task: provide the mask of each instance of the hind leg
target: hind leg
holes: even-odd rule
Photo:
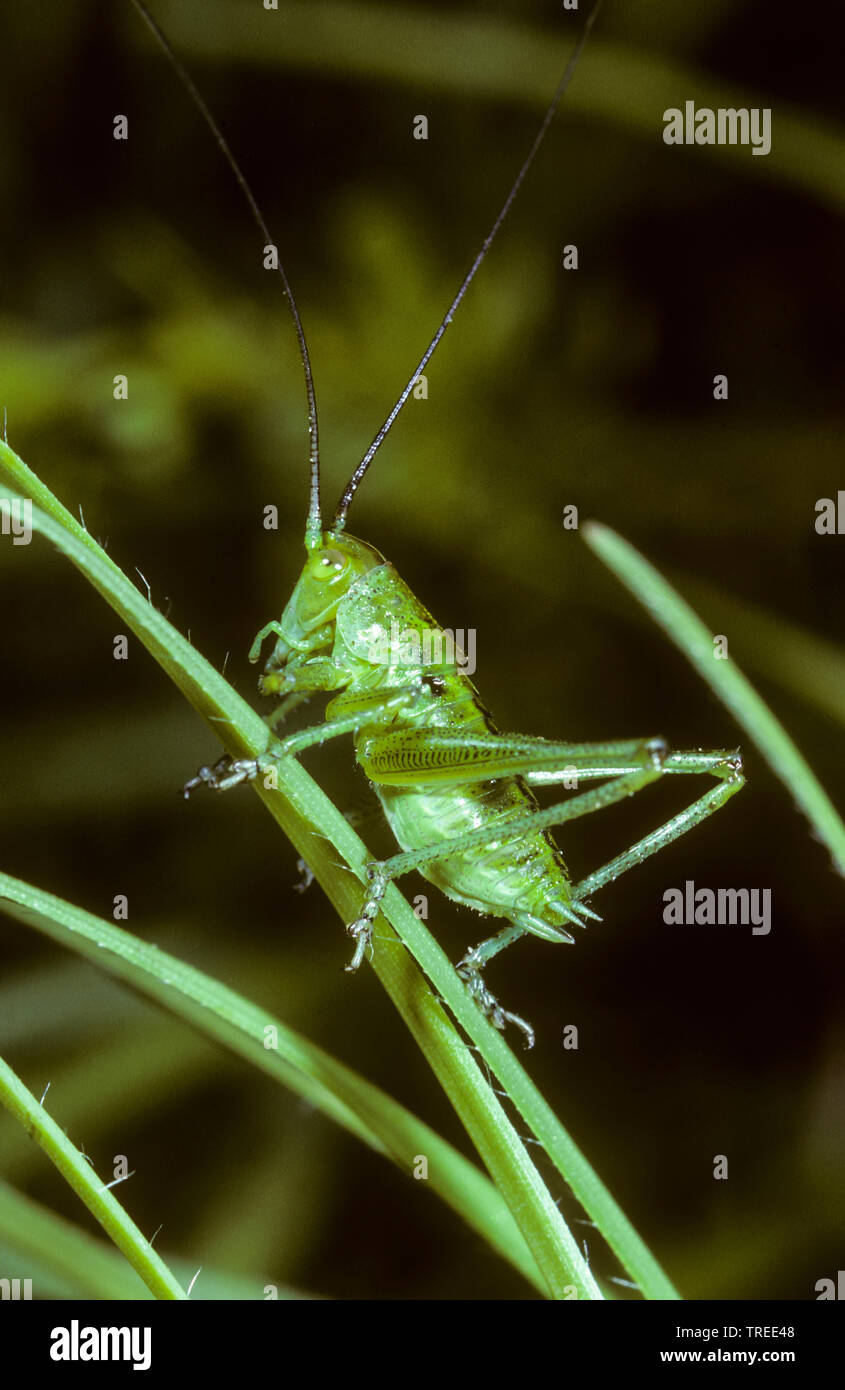
[[[465,741],[451,733],[442,741],[451,761],[447,769],[436,760],[438,733],[426,730],[399,738],[389,735],[373,740],[362,762],[375,780],[395,784],[407,779],[416,785],[520,774],[531,784],[558,784],[575,774],[578,779],[609,778],[603,785],[552,807],[507,818],[508,834],[533,833],[593,812],[633,794],[665,774],[711,774],[718,782],[700,799],[576,886],[569,905],[571,924],[584,926],[584,917],[597,917],[582,901],[587,896],[688,831],[724,804],[744,784],[738,752],[722,750],[669,752],[663,740],[637,740],[599,745],[551,744],[541,739],[469,735]],[[503,822],[499,820],[451,841],[400,854],[369,867],[370,891],[359,918],[347,928],[357,945],[349,970],[359,968],[372,938],[372,928],[389,881],[407,872],[486,844],[501,831]],[[533,1045],[533,1031],[523,1019],[502,1008],[483,981],[481,971],[491,958],[527,931],[552,941],[571,942],[573,937],[563,929],[525,915],[469,951],[457,967],[470,993],[497,1028],[511,1021],[525,1033],[527,1046]],[[432,760],[428,768],[422,760],[427,752]]]
[[[726,769],[719,782],[700,798],[663,825],[577,884],[572,893],[574,903],[584,912],[583,900],[666,846],[719,809],[743,786],[744,780],[735,761],[732,770]],[[532,929],[531,924],[521,924],[517,921],[471,949],[456,968],[495,1027],[503,1028],[506,1022],[512,1022],[526,1033],[526,1048],[533,1047],[534,1035],[532,1027],[518,1016],[502,1009],[484,982],[480,972],[495,955]],[[565,939],[572,943],[573,938],[567,934]]]

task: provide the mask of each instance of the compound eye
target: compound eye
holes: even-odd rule
[[[336,579],[347,568],[348,560],[346,556],[338,550],[329,549],[318,552],[313,561],[313,573],[315,578],[328,581]]]

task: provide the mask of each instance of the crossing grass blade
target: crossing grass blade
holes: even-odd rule
[[[181,1300],[187,1297],[184,1289],[99,1177],[86,1157],[68,1138],[40,1101],[32,1094],[4,1059],[0,1057],[0,1102],[19,1122],[39,1145],[120,1250],[153,1294],[160,1299]]]
[[[430,1176],[428,1185],[459,1213],[541,1293],[545,1285],[512,1218],[495,1187],[474,1165],[398,1103],[256,1004],[178,958],[57,897],[0,873],[0,907],[9,915],[34,928],[136,988],[313,1105],[376,1152],[391,1159],[408,1174],[415,1155],[424,1154],[429,1160]],[[267,1047],[268,1032],[272,1031],[273,1047]]]

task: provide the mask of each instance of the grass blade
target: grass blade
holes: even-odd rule
[[[716,587],[686,575],[674,576],[697,605],[712,607],[720,613],[720,621],[741,643],[743,662],[754,671],[839,723],[845,726],[845,649],[819,634],[747,600],[737,600]]]
[[[650,563],[615,532],[593,521],[583,527],[584,540],[642,605],[685,656],[745,730],[804,813],[818,838],[829,848],[836,870],[845,875],[845,825],[813,772],[790,737],[733,661],[714,659],[713,635],[698,617]]]
[[[406,1173],[410,1172],[415,1154],[425,1154],[429,1161],[429,1185],[536,1288],[545,1292],[545,1285],[506,1206],[488,1178],[429,1127],[386,1094],[258,1006],[206,974],[128,932],[50,894],[0,873],[0,905],[8,914],[36,929],[144,993],[312,1104],[375,1151],[389,1157]]]
[[[184,1299],[188,1296],[170,1271],[108,1189],[100,1181],[86,1157],[75,1147],[35,1097],[24,1085],[4,1059],[0,1058],[0,1102],[38,1143],[154,1295],[161,1299]]]

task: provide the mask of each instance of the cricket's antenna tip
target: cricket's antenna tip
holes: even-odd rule
[[[130,0],[144,21],[210,132],[245,198],[254,221],[264,239],[264,244],[278,248],[278,243],[271,233],[263,213],[243,172],[208,105],[158,22],[153,16],[144,0]],[[311,479],[311,508],[309,520],[314,510],[316,495],[316,513],[319,518],[319,441],[316,397],[309,351],[297,303],[283,263],[277,254],[276,266],[295,332],[304,377],[307,405],[309,448]]]
[[[333,524],[335,531],[343,528],[350,504],[372,461],[401,411],[452,321],[455,313],[507,216],[572,80],[588,38],[601,8],[602,0],[595,0],[583,21],[560,80],[529,150],[510,187],[503,204],[480,248],[426,349],[391,410],[349,480],[338,505]]]

